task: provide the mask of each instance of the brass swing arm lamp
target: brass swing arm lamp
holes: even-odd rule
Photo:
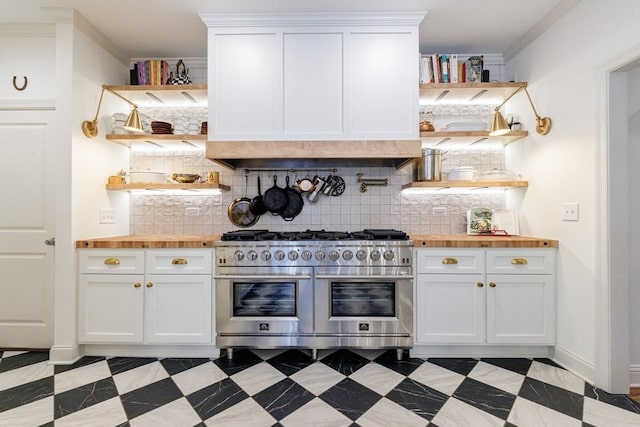
[[[98,117],[104,92],[108,91],[130,104],[133,108],[123,128],[123,129],[139,133],[144,133],[139,114],[137,110],[137,105],[122,96],[105,85],[102,85],[102,90],[94,119],[90,121],[86,119],[82,124],[82,130],[85,136],[92,139],[98,135]]]
[[[549,117],[541,117],[536,110],[526,86],[523,86],[519,88],[508,97],[498,106],[495,109],[494,115],[492,120],[489,135],[492,136],[499,136],[510,132],[510,128],[503,115],[499,111],[502,106],[517,93],[524,89],[536,118],[536,130],[539,134],[546,135],[551,130],[552,122]]]

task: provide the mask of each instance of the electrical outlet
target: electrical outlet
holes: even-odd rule
[[[200,208],[198,207],[187,207],[186,210],[186,216],[199,216],[200,214]]]
[[[567,202],[562,204],[562,221],[579,221],[579,204],[576,202]]]
[[[222,203],[222,196],[220,195],[214,195],[213,198],[213,205],[221,205]]]
[[[435,216],[446,216],[447,214],[447,208],[445,207],[433,207],[432,210],[432,215]]]
[[[100,223],[103,224],[112,224],[116,222],[115,219],[115,209],[105,208],[101,208],[100,211]]]

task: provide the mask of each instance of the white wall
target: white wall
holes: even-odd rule
[[[509,102],[509,110],[518,113],[531,134],[528,139],[511,144],[507,150],[507,164],[529,177],[531,184],[522,203],[523,220],[533,235],[552,236],[560,241],[558,272],[558,337],[556,357],[573,369],[590,379],[595,379],[596,341],[596,271],[598,247],[595,234],[597,229],[596,182],[596,158],[599,130],[599,98],[596,89],[602,68],[616,59],[637,48],[640,43],[637,23],[640,18],[640,2],[629,0],[606,2],[595,0],[583,0],[571,11],[525,49],[506,64],[507,78],[516,74],[520,80],[528,81],[531,95],[539,114],[553,118],[553,128],[547,136],[537,135],[534,130],[535,120],[525,96],[521,95]],[[560,216],[562,202],[579,202],[581,219],[577,222],[562,222]]]
[[[630,299],[630,363],[633,369],[631,381],[636,386],[640,384],[640,263],[634,261],[640,258],[640,222],[637,214],[640,210],[640,169],[637,162],[640,158],[640,66],[628,72],[628,122],[629,160],[629,207],[631,220],[629,236],[630,244],[630,259],[631,259],[629,275],[630,279],[629,287]]]

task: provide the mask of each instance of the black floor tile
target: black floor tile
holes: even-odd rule
[[[41,351],[43,352],[35,352],[31,351],[26,353],[21,354],[3,358],[0,361],[0,373],[30,365],[49,360],[49,352]]]
[[[46,378],[24,384],[11,388],[0,391],[0,413],[53,395],[54,393],[54,375]]]
[[[518,395],[529,400],[580,420],[582,419],[584,403],[584,399],[583,395],[574,393],[564,389],[527,377],[525,379]]]
[[[467,376],[476,365],[478,362],[478,360],[470,358],[428,358],[427,361],[465,376]]]
[[[526,375],[532,363],[532,359],[520,358],[481,358],[482,361],[511,371],[522,375]]]
[[[322,359],[321,361],[344,375],[348,376],[355,372],[371,361],[355,353],[348,350],[339,350]]]
[[[585,396],[617,407],[623,409],[640,414],[640,403],[639,403],[632,399],[628,395],[620,394],[610,394],[592,385],[585,383]]]
[[[559,368],[559,369],[566,369],[551,360],[547,358],[534,358],[535,361]]]
[[[247,393],[238,386],[234,381],[226,377],[226,379],[197,391],[191,394],[186,397],[191,405],[202,420],[206,420],[240,402],[249,397]]]
[[[120,357],[115,357],[107,360],[108,365],[112,375],[115,375],[144,365],[158,361],[158,358],[142,358]]]
[[[167,358],[159,360],[160,362],[169,375],[173,375],[206,363],[212,363],[211,359],[205,358]]]
[[[311,356],[298,350],[288,350],[266,361],[285,375],[290,376],[314,363],[314,361]]]
[[[320,395],[319,398],[340,412],[351,420],[356,420],[382,398],[382,396],[364,386],[349,378],[346,378],[341,381]]]
[[[286,378],[262,391],[253,396],[254,400],[268,412],[272,416],[279,421],[292,413],[316,397],[313,394],[289,378]]]
[[[390,400],[420,416],[430,421],[442,407],[449,397],[445,394],[438,391],[411,379],[405,379],[384,397]]]
[[[229,359],[225,355],[213,361],[222,371],[229,376],[242,371],[264,361],[258,356],[249,350],[237,350],[233,352],[233,359]]]
[[[456,398],[475,407],[504,420],[506,420],[513,406],[516,396],[512,394],[475,380],[470,378],[465,378],[453,395]]]
[[[403,357],[402,360],[397,360],[396,350],[392,350],[384,353],[375,359],[373,360],[379,364],[395,371],[403,375],[407,376],[409,375],[424,363],[424,360],[416,358],[410,358],[408,352],[403,353]]]
[[[171,378],[167,378],[121,395],[121,399],[126,415],[129,420],[173,401],[183,396],[183,395]]]
[[[57,419],[115,397],[118,396],[117,388],[112,377],[110,377],[54,395],[54,418]]]
[[[103,361],[107,358],[96,356],[85,356],[80,359],[74,363],[70,365],[54,365],[54,373],[57,374],[69,371],[80,367],[89,365],[101,361]]]

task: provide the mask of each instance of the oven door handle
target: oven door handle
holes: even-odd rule
[[[318,279],[343,279],[350,280],[354,279],[373,280],[391,280],[412,279],[412,275],[342,275],[339,274],[335,275],[316,275],[315,277]]]
[[[221,275],[217,276],[213,276],[213,279],[219,279],[226,280],[230,279],[235,280],[307,280],[311,279],[311,275]]]

